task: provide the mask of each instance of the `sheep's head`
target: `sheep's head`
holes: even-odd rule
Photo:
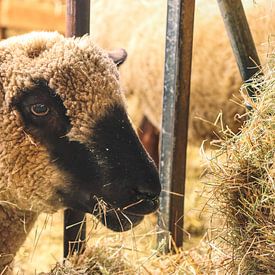
[[[160,186],[157,170],[140,143],[126,113],[118,77],[117,65],[123,62],[127,54],[122,50],[108,54],[92,44],[91,40],[88,36],[80,39],[66,38],[56,33],[32,33],[27,35],[12,38],[0,43],[0,135],[1,139],[0,152],[0,199],[16,205],[20,208],[40,212],[52,212],[65,207],[95,214],[113,230],[126,230],[140,222],[145,214],[149,214],[157,209]],[[102,204],[105,209],[100,211]]]

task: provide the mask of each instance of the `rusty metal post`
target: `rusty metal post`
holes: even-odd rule
[[[243,6],[241,0],[218,0],[219,7],[223,18],[224,22],[230,41],[233,50],[239,69],[243,81],[248,81],[254,74],[259,73],[260,63],[259,58],[254,43],[245,14]],[[254,97],[254,92],[248,85],[248,92],[250,97]]]
[[[168,246],[170,234],[178,247],[183,245],[184,207],[185,177],[186,175],[186,157],[188,126],[189,103],[191,70],[193,35],[194,9],[195,0],[168,0],[167,21],[166,39],[165,62],[164,92],[163,103],[163,112],[161,136],[160,175],[163,190],[161,197],[160,213],[158,225],[167,232],[159,235],[159,242],[165,239],[166,246],[166,250],[170,250]]]
[[[83,35],[89,33],[90,23],[90,0],[67,0],[66,5],[67,5],[66,16],[66,36],[74,36],[78,37]]]
[[[7,28],[5,27],[0,27],[0,41],[2,39],[6,39],[7,37]]]
[[[64,253],[63,251],[64,258],[74,253],[78,253],[83,251],[85,246],[86,232],[86,222],[84,213],[68,209],[64,213]],[[69,37],[73,36],[78,37],[83,35],[89,33],[90,15],[90,0],[67,0],[66,5],[67,5],[66,22],[66,36]]]

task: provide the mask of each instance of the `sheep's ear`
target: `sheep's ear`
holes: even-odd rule
[[[108,53],[109,58],[111,58],[116,65],[119,66],[122,64],[123,64],[127,57],[127,54],[126,50],[122,49],[118,49],[113,51],[112,51]]]

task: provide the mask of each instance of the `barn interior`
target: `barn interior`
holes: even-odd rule
[[[222,250],[215,241],[219,232],[223,232],[225,226],[237,226],[233,218],[229,221],[222,216],[225,212],[229,218],[230,211],[222,212],[221,208],[215,208],[214,204],[230,204],[213,196],[213,192],[221,197],[223,192],[230,192],[230,187],[218,189],[219,183],[226,182],[218,168],[231,173],[231,177],[236,180],[233,167],[226,158],[235,145],[233,139],[245,139],[245,133],[251,133],[260,125],[265,125],[268,134],[263,141],[270,146],[273,153],[268,159],[268,170],[261,180],[268,182],[270,190],[265,190],[265,199],[269,201],[270,213],[265,220],[269,232],[275,229],[274,212],[271,208],[274,203],[274,155],[274,133],[274,85],[274,53],[275,39],[274,4],[272,0],[242,1],[244,6],[255,42],[265,76],[264,79],[265,87],[258,88],[266,92],[266,98],[261,97],[257,103],[251,102],[260,115],[251,118],[252,122],[242,127],[246,110],[244,101],[249,101],[244,88],[241,89],[241,80],[217,3],[213,0],[196,0],[195,12],[193,58],[191,81],[191,93],[185,191],[184,198],[184,216],[178,219],[184,222],[183,234],[184,238],[183,247],[176,247],[172,239],[170,244],[174,251],[166,255],[163,243],[157,240],[163,229],[157,225],[162,213],[151,214],[137,227],[127,232],[115,233],[101,225],[91,215],[87,215],[87,251],[81,256],[73,255],[67,262],[63,263],[63,210],[52,215],[41,214],[24,244],[20,249],[14,261],[14,274],[211,274],[216,271],[226,275],[225,266],[242,274],[250,274],[251,269],[245,267],[243,263],[246,256],[237,261],[236,266],[225,265],[233,258],[226,248]],[[120,68],[122,86],[124,90],[129,115],[146,148],[158,166],[159,158],[159,133],[161,128],[162,100],[164,73],[166,18],[166,1],[162,0],[95,0],[91,0],[90,15],[90,34],[98,45],[105,49],[125,48],[128,53],[127,61]],[[65,35],[66,21],[66,0],[0,0],[0,35],[1,39],[32,31],[57,31]],[[256,259],[263,260],[263,270],[275,271],[275,266],[265,261],[274,251],[274,237],[263,241],[266,249],[259,250],[259,255],[249,258],[250,263]],[[247,156],[252,159],[251,152],[256,145],[244,148],[239,143],[239,159]],[[255,255],[245,246],[243,255]],[[239,238],[238,248],[244,239],[244,235]],[[270,233],[266,233],[259,239],[263,240]],[[219,162],[229,164],[222,167]],[[222,152],[221,159],[216,156]],[[244,135],[240,137],[240,128]],[[261,196],[255,191],[255,196]],[[260,135],[258,131],[255,136]]]

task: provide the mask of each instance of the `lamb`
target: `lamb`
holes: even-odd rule
[[[121,43],[128,50],[129,59],[121,71],[123,85],[126,91],[130,115],[136,125],[139,126],[144,115],[159,131],[161,123],[164,57],[166,14],[166,1],[137,1],[130,5],[124,0],[118,0],[115,5],[109,0],[100,1],[94,5],[92,11],[91,32],[98,44],[105,48]],[[189,122],[189,141],[194,144],[200,144],[202,140],[215,138],[214,130],[218,132],[218,128],[204,121],[214,122],[221,111],[223,112],[222,118],[224,125],[228,125],[232,130],[237,131],[241,124],[240,119],[234,119],[235,114],[246,112],[243,107],[229,100],[237,101],[241,99],[238,92],[242,83],[235,60],[216,1],[197,1],[195,19],[191,86],[191,96]],[[264,64],[266,59],[268,35],[275,32],[274,17],[259,0],[254,7],[249,6],[246,10],[255,43]],[[120,13],[120,16],[114,17],[109,15]]]
[[[22,244],[35,221],[38,214],[42,212],[51,213],[63,208],[69,208],[93,214],[109,228],[115,231],[125,231],[141,222],[144,216],[155,211],[159,205],[160,184],[157,169],[141,144],[129,120],[125,109],[124,96],[121,91],[117,66],[123,63],[127,54],[123,49],[108,53],[93,44],[92,40],[88,35],[81,38],[66,38],[55,32],[35,32],[5,40],[0,43],[0,193],[0,274],[11,263],[16,252]],[[105,212],[100,211],[99,203],[104,202]]]

